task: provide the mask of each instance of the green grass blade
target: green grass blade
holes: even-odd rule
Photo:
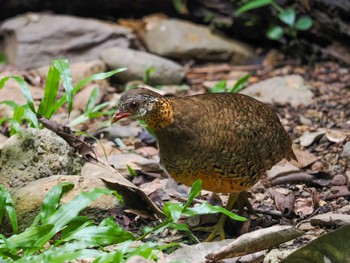
[[[73,90],[73,84],[70,67],[67,59],[59,59],[53,61],[53,64],[59,72],[66,92],[66,96],[68,104],[68,109],[69,115],[70,115],[73,105],[73,95],[74,97]]]
[[[43,262],[58,263],[67,262],[79,258],[95,258],[104,256],[107,253],[94,249],[85,249],[89,246],[88,242],[82,240],[78,242],[67,243],[62,246],[58,247],[52,246],[44,252],[38,255],[28,256],[24,256],[23,258],[16,261],[17,263],[38,262]]]
[[[73,95],[80,91],[81,88],[88,83],[95,80],[100,80],[108,78],[116,74],[126,70],[126,68],[122,68],[104,73],[101,73],[95,74],[86,78],[82,80],[74,87],[73,91]],[[64,105],[65,102],[66,104],[67,99],[66,95],[63,95],[55,104],[53,112],[55,112]]]
[[[102,73],[98,73],[90,76],[80,81],[74,88],[75,89],[80,90],[83,86],[92,81],[97,80],[102,80],[110,77],[116,74],[124,71],[128,69],[126,68],[119,68],[108,72]]]
[[[225,92],[226,90],[227,81],[225,80],[221,80],[212,87],[209,90],[210,93],[218,93]]]
[[[32,225],[32,227],[36,226],[39,222],[42,222],[50,216],[56,211],[59,206],[60,201],[62,194],[69,191],[74,188],[74,183],[68,182],[63,182],[53,187],[46,195],[43,201],[43,203],[40,211],[37,216],[36,216]]]
[[[184,211],[191,203],[192,203],[193,199],[200,195],[202,188],[202,181],[200,178],[193,183],[189,194],[188,199],[183,208]]]
[[[183,214],[187,216],[191,216],[205,214],[222,213],[234,220],[241,221],[246,221],[247,219],[243,217],[237,215],[229,211],[222,207],[218,206],[213,206],[207,203],[203,203],[201,204],[193,207],[187,208],[187,209],[183,211]]]
[[[36,112],[35,109],[32,97],[27,84],[22,77],[16,76],[11,76],[7,77],[0,79],[0,89],[2,89],[8,79],[12,78],[13,79],[18,83],[22,92],[22,93],[24,96],[30,109],[35,113]]]
[[[85,108],[84,114],[87,114],[91,112],[92,111],[95,104],[98,96],[99,96],[99,91],[97,87],[95,87],[91,93]]]
[[[25,109],[23,118],[29,122],[31,126],[35,127],[35,128],[39,129],[40,127],[36,114],[34,113],[29,109],[28,105],[25,105],[24,109]]]
[[[22,130],[20,126],[20,125],[16,119],[12,118],[6,118],[6,122],[7,121],[11,124],[11,128],[10,135],[12,136],[14,134],[19,133],[17,134],[22,134]]]
[[[273,3],[275,1],[271,0],[251,0],[241,6],[235,13],[236,16],[238,16],[245,12],[262,7]]]
[[[44,90],[44,96],[39,106],[38,113],[43,116],[49,119],[50,119],[53,113],[53,107],[55,103],[57,94],[58,92],[60,80],[60,75],[58,70],[52,64],[48,72],[45,89]]]
[[[39,247],[43,245],[54,236],[57,232],[61,231],[63,227],[76,217],[79,213],[81,211],[87,207],[90,203],[94,201],[102,195],[104,194],[107,195],[112,194],[120,198],[121,198],[116,192],[111,190],[94,188],[94,189],[88,192],[83,192],[79,194],[71,201],[63,205],[53,214],[44,221],[43,224],[53,225],[53,227],[49,233],[45,235],[38,239],[35,245]]]
[[[3,217],[4,217],[6,210],[6,198],[4,194],[3,193],[2,189],[0,187],[0,225],[1,225]]]
[[[5,207],[4,207],[10,220],[14,233],[17,233],[18,231],[18,226],[16,213],[15,211],[13,202],[9,192],[4,186],[0,185],[0,193],[5,199]]]
[[[25,247],[29,248],[33,247],[34,243],[40,238],[44,235],[45,235],[51,230],[53,226],[51,225],[46,224],[44,225],[39,226],[32,228],[28,228],[23,232],[17,235],[14,235],[7,239],[8,244],[7,242],[6,247],[19,248],[25,248]]]
[[[230,91],[230,93],[237,93],[244,88],[245,85],[248,81],[250,77],[249,73],[248,75],[247,73],[246,75],[239,79],[235,84]]]
[[[97,226],[93,225],[93,226],[82,227],[77,231],[66,237],[63,241],[68,241],[77,240],[75,241],[83,240],[91,242],[91,246],[105,246],[109,245],[123,242],[127,240],[135,240],[135,237],[129,232],[125,230],[115,223],[115,221],[111,218],[106,218]]]
[[[19,108],[19,104],[18,104],[13,101],[1,101],[0,104],[5,104],[9,106],[12,110],[15,110],[18,106]]]

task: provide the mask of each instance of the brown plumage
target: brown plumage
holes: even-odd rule
[[[126,91],[121,98],[119,108],[112,121],[114,122],[129,115],[136,119],[142,119],[153,129],[158,139],[161,161],[170,175],[177,181],[189,186],[197,179],[202,179],[202,188],[214,192],[229,193],[237,193],[247,189],[254,185],[264,173],[283,158],[292,159],[296,158],[291,148],[292,142],[282,125],[278,117],[269,106],[246,95],[227,93],[205,94],[192,96],[167,98],[147,89],[140,88]]]
[[[143,119],[156,133],[159,145],[161,161],[171,176],[177,181],[186,185],[191,185],[196,179],[201,178],[203,183],[203,188],[210,191],[226,193],[239,192],[248,188],[255,184],[264,173],[283,158],[296,159],[291,147],[292,143],[280,122],[278,117],[269,106],[245,95],[228,93],[206,94],[184,97],[165,98],[150,90],[138,88],[127,92],[121,97],[118,115],[128,113],[139,119]],[[130,107],[130,103],[137,103],[136,110]],[[140,115],[137,111],[143,111],[144,115]]]

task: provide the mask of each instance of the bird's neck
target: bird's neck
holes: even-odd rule
[[[164,128],[173,123],[174,119],[173,105],[171,99],[165,98],[160,98],[155,101],[151,111],[144,117],[144,120],[149,127],[155,132],[159,131]]]

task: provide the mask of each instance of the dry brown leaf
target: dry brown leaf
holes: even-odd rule
[[[207,255],[206,258],[209,260],[216,262],[219,260],[229,258],[250,254],[259,251],[271,248],[300,236],[303,235],[304,232],[297,229],[291,226],[273,226],[268,228],[262,229],[242,235],[227,245]]]
[[[275,203],[277,209],[282,212],[284,216],[291,216],[292,213],[294,209],[293,210],[294,202],[294,194],[292,193],[285,195],[273,189],[269,189],[269,192],[273,199],[274,199]]]
[[[151,211],[159,217],[164,217],[163,213],[149,198],[144,192],[125,178],[119,173],[111,167],[100,162],[90,163],[85,164],[82,170],[82,174],[87,173],[96,177],[100,178],[107,186],[110,189],[116,190],[120,194],[123,196],[125,204],[129,208],[142,210]]]
[[[295,214],[296,214],[302,218],[303,218],[313,213],[314,211],[314,207],[311,198],[297,198],[295,201],[294,206],[294,210]]]
[[[335,130],[328,130],[326,133],[326,138],[330,141],[336,143],[340,143],[344,142],[347,137],[347,135],[349,135],[349,132],[348,134],[346,133],[341,131]]]

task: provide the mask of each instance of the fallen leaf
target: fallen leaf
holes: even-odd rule
[[[340,143],[344,142],[347,137],[347,134],[345,132],[334,130],[328,130],[326,133],[326,138],[330,141],[336,143]]]
[[[298,198],[295,200],[294,207],[294,211],[299,217],[304,218],[314,212],[314,206],[312,201],[311,198]]]
[[[326,227],[337,227],[350,224],[350,215],[344,214],[338,214],[331,212],[327,212],[329,213],[321,214],[317,215],[311,218],[310,221],[311,225],[315,226]]]
[[[213,252],[209,253],[206,257],[208,259],[217,262],[218,260],[240,256],[250,254],[259,251],[271,248],[293,239],[300,236],[305,233],[291,226],[273,226],[271,227],[257,230],[243,235],[234,240],[225,246]]]
[[[123,196],[124,200],[126,206],[132,209],[137,209],[142,210],[151,211],[159,217],[163,218],[164,216],[163,212],[154,204],[144,192],[125,178],[119,173],[111,167],[100,162],[96,162],[94,163],[90,162],[83,166],[82,173],[87,173],[94,176],[99,178],[104,181],[108,188],[116,191]]]

